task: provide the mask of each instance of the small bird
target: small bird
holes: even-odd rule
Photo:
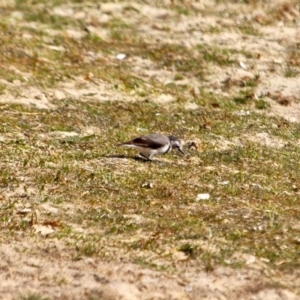
[[[151,134],[139,137],[127,142],[119,144],[118,146],[122,146],[137,149],[142,157],[146,158],[148,160],[152,160],[153,155],[159,155],[169,153],[172,149],[176,149],[185,155],[181,143],[179,139],[173,136],[169,136],[153,133],[155,134]]]

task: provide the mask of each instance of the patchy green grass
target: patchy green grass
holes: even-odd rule
[[[21,296],[18,298],[16,299],[25,300],[48,300],[49,298],[41,296],[42,295],[35,294],[31,294],[26,296]]]
[[[257,36],[261,35],[261,34],[258,29],[254,26],[252,25],[254,24],[249,23],[245,22],[247,23],[243,23],[237,26],[238,30],[240,30],[243,34]]]
[[[273,149],[244,140],[241,144],[234,144],[226,150],[216,148],[218,137],[231,141],[245,134],[250,135],[272,127],[271,135],[276,135],[287,141],[298,136],[297,126],[293,124],[278,127],[280,120],[254,114],[246,117],[236,117],[235,110],[215,111],[203,107],[198,113],[177,109],[168,110],[152,103],[82,103],[68,99],[71,108],[64,106],[50,114],[23,107],[6,106],[1,109],[6,132],[24,133],[30,128],[30,133],[22,138],[11,138],[2,143],[1,159],[2,163],[1,190],[13,190],[22,185],[24,190],[24,197],[16,195],[7,202],[2,203],[1,218],[3,231],[8,232],[9,239],[18,231],[31,235],[32,219],[16,214],[16,204],[38,208],[41,203],[50,203],[62,212],[57,216],[48,216],[61,224],[53,238],[57,237],[71,247],[74,257],[113,255],[109,247],[116,247],[120,253],[126,252],[129,260],[141,263],[145,260],[150,263],[147,257],[135,259],[135,253],[142,250],[166,258],[170,255],[167,248],[175,247],[193,260],[207,264],[207,269],[230,260],[235,252],[248,253],[267,260],[276,269],[276,263],[284,261],[280,268],[296,266],[299,258],[298,233],[298,188],[299,177],[298,166],[299,148],[288,145],[281,149]],[[163,163],[134,160],[136,153],[115,147],[116,143],[139,134],[137,128],[143,128],[144,132],[170,132],[185,139],[201,138],[203,145],[200,152],[190,149],[186,159],[175,153],[167,156],[168,160]],[[40,135],[47,135],[57,131],[78,131],[78,137],[42,139]],[[100,130],[98,135],[80,136],[81,130],[94,125]],[[197,193],[210,193],[210,200],[196,201]],[[88,233],[73,232],[71,223],[88,229]],[[63,208],[67,203],[74,205],[74,209],[67,211]],[[36,197],[28,197],[30,188],[36,190]],[[209,130],[201,126],[208,121],[212,124]],[[10,114],[17,111],[28,114]],[[214,250],[209,250],[208,243],[212,246]],[[124,161],[123,154],[129,159]],[[135,120],[131,117],[135,111]]]

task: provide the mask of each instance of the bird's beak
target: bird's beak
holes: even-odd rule
[[[180,148],[178,148],[179,151],[184,155],[185,155],[184,151]]]

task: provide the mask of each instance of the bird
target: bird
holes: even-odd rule
[[[184,155],[185,155],[181,142],[178,138],[171,135],[169,136],[164,135],[155,133],[152,134],[141,136],[124,143],[118,144],[118,146],[122,146],[126,147],[133,148],[139,151],[140,155],[146,159],[151,161],[153,156],[158,155],[169,153],[172,149],[176,149]]]

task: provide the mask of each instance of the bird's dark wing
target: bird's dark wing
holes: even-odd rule
[[[152,137],[146,136],[144,136],[136,138],[129,143],[134,144],[141,147],[148,147],[152,149],[158,149],[164,146],[164,141],[159,141],[159,139],[154,140],[150,138]]]

